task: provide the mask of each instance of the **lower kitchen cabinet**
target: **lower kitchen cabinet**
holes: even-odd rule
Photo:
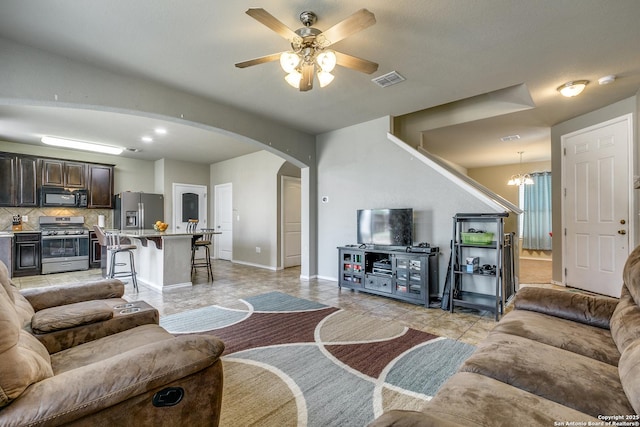
[[[23,232],[14,234],[14,266],[13,277],[36,275],[41,274],[41,233],[35,233]]]

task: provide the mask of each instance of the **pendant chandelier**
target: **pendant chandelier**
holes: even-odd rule
[[[534,183],[532,177],[527,173],[523,174],[519,173],[515,175],[512,175],[507,184],[508,185],[513,186],[530,185]],[[519,151],[518,153],[520,157],[520,170],[522,170],[522,157],[523,151]]]

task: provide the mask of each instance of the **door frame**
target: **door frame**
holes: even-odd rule
[[[634,156],[633,114],[629,113],[612,119],[577,130],[561,136],[561,153],[565,153],[566,147],[566,140],[571,137],[588,132],[620,122],[626,122],[627,126],[628,141],[627,148],[628,169],[627,186],[628,210],[627,214],[628,220],[628,240],[627,249],[629,253],[635,247],[636,237],[635,233],[636,221],[634,213],[635,200],[633,196]],[[567,169],[566,164],[566,156],[562,154],[561,190],[562,194],[561,200],[562,230],[561,236],[563,257],[562,255],[562,272],[561,277],[563,286],[567,286],[567,276],[566,272],[568,267],[567,248],[568,237],[565,232],[567,220],[565,216],[567,208],[565,204],[567,203],[565,195],[566,191],[567,179],[565,175]]]
[[[172,206],[173,212],[173,222],[172,229],[176,231],[176,225],[182,222],[178,216],[178,207],[181,201],[177,193],[177,188],[181,187],[194,190],[194,192],[199,190],[199,194],[203,194],[203,202],[200,209],[203,211],[204,222],[199,223],[199,228],[208,228],[208,191],[206,185],[175,183],[172,183],[172,194],[173,202]]]

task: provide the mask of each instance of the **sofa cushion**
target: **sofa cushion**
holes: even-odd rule
[[[23,393],[26,388],[32,384],[52,376],[53,374],[49,356],[43,345],[34,337],[22,328],[21,321],[4,287],[0,287],[0,408],[6,406]]]
[[[632,252],[627,259],[623,271],[623,282],[628,289],[632,298],[638,306],[640,302],[640,246],[637,246]]]
[[[602,414],[634,414],[633,410],[622,387],[617,367],[568,351],[521,337],[493,331],[478,347],[475,353],[461,366],[460,371],[476,373],[490,377],[531,393],[595,417]]]
[[[602,296],[595,296],[573,291],[535,287],[523,287],[518,292],[514,301],[515,309],[534,311],[597,327],[608,329],[611,317],[618,302],[618,299]]]
[[[26,298],[36,312],[37,311],[51,307],[58,306],[85,301],[117,298],[121,298],[124,293],[124,284],[120,280],[114,279],[104,279],[91,282],[31,288],[22,290],[21,294]]]
[[[568,407],[488,377],[472,373],[459,372],[446,381],[433,399],[423,407],[422,411],[465,426],[551,426],[560,421],[592,422],[597,422],[597,419]]]
[[[620,353],[623,353],[628,346],[634,341],[640,339],[640,328],[637,326],[640,325],[640,308],[633,299],[626,285],[623,285],[619,302],[610,321],[610,328],[613,339],[617,346]]]
[[[32,318],[31,325],[32,331],[37,334],[41,334],[61,330],[67,329],[82,325],[94,323],[111,319],[113,316],[113,311],[110,305],[98,300],[96,301],[89,301],[48,308],[37,312]]]
[[[494,327],[493,331],[520,336],[526,338],[579,354],[616,366],[618,365],[620,354],[609,330],[563,319],[541,313],[524,310],[513,310],[502,318],[500,322]]]
[[[626,348],[621,357],[619,367],[619,373],[623,388],[628,398],[636,413],[640,414],[640,381],[637,380],[640,378],[640,340],[636,340]]]
[[[31,319],[34,313],[34,310],[27,300],[23,297],[10,279],[8,270],[5,264],[0,260],[0,283],[4,289],[10,301],[14,304],[16,311],[20,318],[22,326],[28,328],[30,325]]]
[[[172,339],[175,337],[157,324],[151,325],[144,325],[77,346],[66,349],[51,355],[51,364],[56,375],[74,369],[91,364],[96,363],[151,343]]]

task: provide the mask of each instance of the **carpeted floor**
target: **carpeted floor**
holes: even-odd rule
[[[385,411],[391,409],[417,409],[434,394],[443,383],[476,348],[471,345],[405,327],[395,322],[377,319],[276,292],[271,292],[242,300],[229,307],[211,306],[163,317],[159,323],[172,333],[211,333],[222,339],[226,344],[223,360],[225,378],[221,426],[364,426]]]
[[[552,283],[552,262],[548,260],[543,260],[525,259],[521,258],[519,261],[520,272],[519,283],[524,284],[548,284]]]

